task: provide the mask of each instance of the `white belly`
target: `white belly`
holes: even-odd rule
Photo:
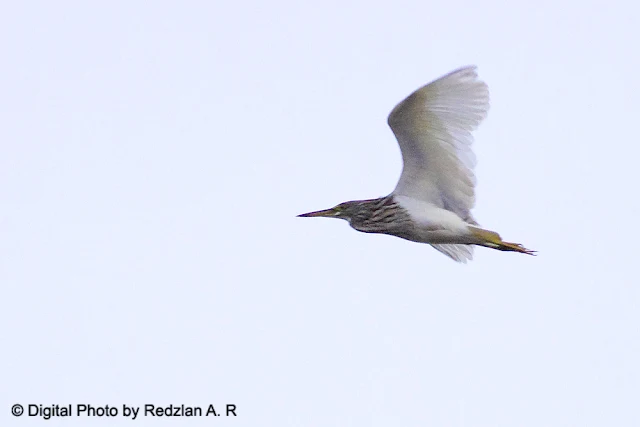
[[[415,241],[426,243],[457,243],[470,244],[475,242],[469,231],[468,224],[456,214],[434,205],[430,203],[405,196],[394,195],[394,200],[402,207],[406,210],[416,225],[416,231],[418,231]]]

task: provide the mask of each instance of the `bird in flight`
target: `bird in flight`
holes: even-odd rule
[[[416,90],[394,108],[388,118],[388,122],[399,144],[403,160],[403,169],[399,181],[391,194],[377,199],[348,201],[329,209],[302,214],[298,217],[327,217],[347,220],[352,228],[362,232],[388,234],[415,242],[426,243],[458,262],[465,262],[473,258],[473,244],[503,251],[512,251],[532,255],[536,253],[518,244],[503,241],[498,233],[480,227],[471,214],[475,201],[475,157],[471,148],[473,140],[472,133],[486,116],[489,108],[489,93],[487,85],[479,79],[474,65],[454,71]]]

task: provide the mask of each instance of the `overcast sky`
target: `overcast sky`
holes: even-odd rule
[[[637,174],[640,79],[638,8],[632,1],[516,2],[463,0],[444,2],[191,2],[5,2],[0,20],[0,256],[1,406],[3,425],[40,425],[42,418],[10,415],[11,404],[173,405],[237,405],[237,417],[178,419],[179,425],[260,426],[478,426],[483,427],[640,426],[640,293],[637,275],[640,206]],[[475,135],[478,180],[476,218],[484,226],[540,252],[537,258],[479,248],[471,264],[457,264],[428,246],[391,237],[358,233],[341,221],[295,218],[298,213],[331,207],[343,201],[384,196],[393,189],[401,169],[400,153],[385,118],[394,105],[416,88],[456,68],[474,63],[492,92],[490,114]],[[46,425],[131,425],[121,412],[117,419],[56,418]],[[139,416],[134,425],[161,425],[163,420]]]

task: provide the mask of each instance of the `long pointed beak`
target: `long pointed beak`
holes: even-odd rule
[[[323,210],[312,212],[306,213],[298,215],[296,216],[299,217],[333,217],[336,215],[336,211],[332,208],[330,209]]]

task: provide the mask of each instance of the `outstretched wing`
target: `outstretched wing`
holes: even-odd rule
[[[472,245],[454,244],[432,244],[431,246],[442,253],[448,256],[454,260],[458,262],[465,263],[473,259],[473,251],[474,247]]]
[[[489,108],[489,93],[487,85],[478,79],[476,67],[472,66],[454,71],[415,91],[393,109],[388,118],[388,122],[400,145],[404,165],[401,177],[393,193],[424,201],[453,212],[468,222],[474,222],[470,212],[475,203],[475,177],[473,171],[476,162],[471,147],[473,140],[472,132],[486,116]]]

